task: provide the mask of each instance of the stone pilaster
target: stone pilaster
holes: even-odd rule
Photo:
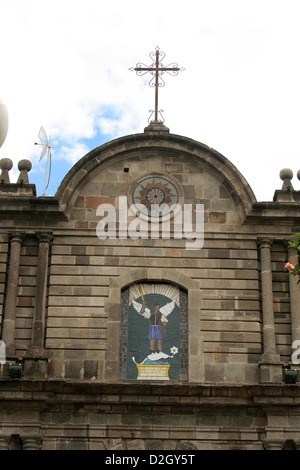
[[[3,331],[2,339],[6,346],[6,353],[7,357],[11,357],[15,355],[15,323],[17,299],[19,278],[20,254],[22,241],[25,237],[24,233],[12,233],[10,241],[10,260],[8,274],[8,278],[5,310],[4,314]]]
[[[276,344],[275,327],[273,303],[272,276],[271,261],[271,247],[273,242],[272,238],[266,237],[259,237],[257,241],[260,252],[261,268],[262,309],[263,319],[263,352],[260,364],[260,382],[282,382],[282,365],[280,362],[280,357],[276,351]]]
[[[49,249],[52,238],[52,234],[48,233],[38,233],[39,247],[37,273],[36,296],[32,330],[31,346],[25,356],[24,369],[25,375],[46,376],[46,371],[47,355],[44,346],[45,318],[46,314],[46,305],[47,283],[48,271]]]

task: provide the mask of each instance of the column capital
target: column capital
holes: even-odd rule
[[[290,248],[290,242],[293,242],[293,236],[289,236],[291,237],[285,237],[283,241],[285,248]]]
[[[20,242],[20,243],[26,238],[26,234],[25,232],[21,232],[15,231],[17,232],[10,232],[9,234],[10,242]]]
[[[51,232],[36,232],[37,240],[38,238],[39,243],[46,243],[50,244],[52,242],[53,238],[53,233]]]
[[[269,236],[258,236],[257,239],[257,244],[259,248],[259,249],[264,248],[271,248],[272,244],[273,244],[274,238]]]

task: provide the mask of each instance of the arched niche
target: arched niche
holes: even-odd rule
[[[180,347],[186,347],[187,349],[181,358],[187,363],[179,367],[177,375],[171,375],[172,380],[195,382],[204,382],[204,366],[202,358],[202,338],[200,325],[201,305],[201,289],[199,283],[184,274],[173,269],[166,269],[144,268],[129,271],[127,275],[117,277],[110,280],[109,295],[105,307],[108,319],[107,336],[107,347],[105,365],[105,380],[142,380],[125,372],[125,367],[122,361],[130,362],[130,366],[135,365],[128,351],[124,351],[122,356],[122,340],[126,348],[126,325],[128,318],[128,309],[132,307],[129,298],[130,292],[136,291],[141,286],[150,286],[150,291],[144,291],[143,295],[151,310],[155,299],[155,291],[151,292],[151,286],[157,285],[156,295],[164,306],[167,302],[169,297],[171,301],[177,291],[182,314],[180,318],[180,308],[177,309],[177,321],[179,321],[177,334],[186,327],[186,338],[180,343],[172,345],[180,351]],[[133,297],[139,304],[141,300],[137,292]],[[148,323],[148,332],[144,338],[146,346],[150,329]],[[142,362],[146,358],[135,357],[136,362]],[[137,312],[135,318],[143,321]],[[147,324],[145,320],[145,332],[147,329]],[[127,317],[122,319],[122,315]],[[171,351],[166,351],[167,355]]]

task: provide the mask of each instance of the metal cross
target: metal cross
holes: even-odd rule
[[[178,75],[178,72],[184,70],[183,68],[179,68],[176,63],[172,63],[165,67],[162,63],[162,61],[165,57],[165,53],[160,51],[159,47],[156,47],[156,51],[149,54],[151,59],[153,60],[152,65],[148,66],[142,63],[137,63],[135,68],[130,68],[131,71],[136,71],[137,75],[140,76],[144,75],[149,72],[152,76],[149,82],[150,87],[155,87],[155,108],[154,113],[155,117],[154,121],[158,123],[158,112],[163,112],[158,110],[158,88],[163,86],[166,84],[162,78],[163,73],[166,72],[173,76]]]

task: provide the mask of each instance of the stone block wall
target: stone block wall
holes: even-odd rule
[[[105,256],[101,256],[105,247],[95,246],[96,236],[80,236],[71,235],[55,236],[52,248],[47,324],[46,347],[50,354],[49,371],[51,376],[74,378],[98,378],[103,376],[103,365],[105,356],[107,336],[107,314],[104,307],[105,300],[108,296],[108,286],[110,277],[117,274],[115,267],[107,265]]]
[[[35,303],[36,285],[38,250],[38,243],[36,237],[26,237],[22,243],[20,259],[19,280],[16,314],[16,355],[22,357],[30,346],[32,333],[33,312]]]
[[[79,237],[74,235],[54,237],[51,261],[47,324],[46,348],[50,351],[58,351],[59,362],[61,362],[61,352],[66,360],[77,360],[77,378],[84,377],[84,361],[95,360],[103,362],[106,350],[108,313],[106,307],[111,280],[120,276],[126,277],[127,269],[137,269],[145,266],[160,278],[158,273],[167,268],[183,272],[186,277],[196,281],[199,286],[199,297],[195,301],[200,324],[199,336],[203,337],[203,363],[224,363],[257,364],[261,350],[261,336],[259,302],[257,249],[255,240],[222,240],[206,239],[204,248],[195,254],[186,250],[181,245],[169,247],[163,240],[157,240],[154,247],[144,247],[142,243],[129,240],[120,247],[111,239],[104,245],[92,234]],[[52,365],[56,361],[53,354]],[[99,369],[95,376],[99,377]]]
[[[23,357],[28,353],[47,362],[47,377],[80,380],[118,380],[118,355],[121,291],[132,282],[170,282],[187,291],[189,324],[188,376],[190,382],[213,383],[257,383],[259,379],[259,364],[265,351],[264,334],[274,329],[275,343],[272,352],[278,366],[289,361],[293,336],[289,280],[283,269],[288,257],[286,239],[290,237],[298,219],[299,203],[257,203],[245,181],[234,167],[222,156],[202,145],[177,136],[151,136],[139,135],[132,139],[127,137],[106,145],[85,157],[71,171],[62,184],[56,198],[37,198],[14,185],[15,196],[7,198],[10,184],[6,185],[0,204],[2,213],[0,265],[2,280],[0,296],[13,319],[8,318],[7,329],[11,343],[13,330],[15,344],[10,344],[13,355]],[[166,177],[178,188],[179,204],[202,204],[204,208],[204,244],[199,250],[187,250],[185,238],[175,239],[172,223],[170,237],[151,239],[149,226],[148,238],[133,240],[130,236],[120,237],[118,221],[116,238],[98,239],[96,231],[100,219],[96,212],[100,204],[111,204],[118,211],[119,197],[127,197],[128,207],[132,202],[133,189],[138,181],[150,175]],[[17,290],[14,313],[13,296],[7,301],[8,277],[12,250],[10,232],[20,232],[19,249]],[[264,247],[270,255],[270,270],[267,274],[266,285],[272,284],[267,306],[263,305],[265,298],[263,287],[260,238],[273,239]],[[272,309],[271,320],[266,319],[263,312]],[[46,277],[40,287],[40,277],[44,272]],[[8,215],[8,209],[16,215],[12,220]],[[44,230],[48,231],[47,240],[43,242]],[[293,288],[296,299],[300,292]],[[128,215],[128,224],[134,217]],[[39,347],[35,345],[37,334]]]
[[[21,360],[23,376],[9,379],[7,365],[0,368],[0,449],[89,450],[121,450],[298,449],[300,441],[299,412],[299,385],[283,384],[282,365],[290,361],[292,340],[300,339],[299,305],[300,301],[299,285],[284,273],[284,262],[293,260],[287,241],[300,225],[300,209],[298,192],[276,191],[274,202],[258,203],[247,183],[230,162],[213,150],[190,139],[157,133],[123,137],[96,149],[77,163],[65,178],[55,197],[38,198],[31,184],[3,184],[0,188],[0,337],[6,344],[9,361]],[[140,283],[175,284],[184,294],[184,310],[187,314],[188,335],[184,329],[185,360],[188,364],[183,380],[127,380],[119,378],[120,308],[121,294],[128,286]],[[204,244],[199,250],[187,250],[185,238],[175,239],[172,225],[170,237],[142,238],[121,237],[117,222],[116,238],[98,239],[96,229],[99,222],[97,207],[105,203],[118,208],[119,196],[126,196],[130,206],[134,184],[149,175],[159,175],[169,179],[178,190],[179,204],[204,204]]]
[[[12,387],[12,382],[0,381],[0,420],[1,424],[0,445],[1,450],[17,450],[21,449],[36,450],[90,450],[131,451],[142,450],[157,451],[238,450],[299,449],[300,440],[298,387],[292,386],[285,388],[270,385],[264,386],[232,386],[166,385],[124,384],[76,383],[49,380],[51,381],[22,381]],[[14,408],[7,406],[11,402],[18,403]]]

